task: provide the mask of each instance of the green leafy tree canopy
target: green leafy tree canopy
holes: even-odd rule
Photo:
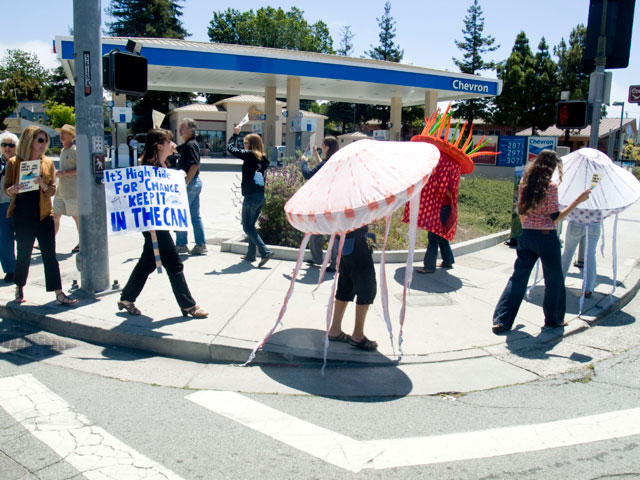
[[[189,35],[180,21],[183,7],[178,4],[184,0],[112,0],[105,12],[116,20],[107,23],[108,33],[115,36],[128,36],[170,38],[183,39]]]
[[[75,110],[73,106],[69,106],[49,100],[44,105],[45,113],[49,116],[52,128],[59,128],[66,124],[75,125]]]
[[[48,82],[49,78],[49,73],[40,63],[37,54],[17,49],[8,49],[0,64],[0,81],[3,85],[3,89],[13,93],[15,99],[19,101],[28,100],[40,100],[42,93],[42,86]]]
[[[402,60],[404,53],[393,41],[396,35],[395,21],[390,13],[391,9],[391,5],[389,1],[385,1],[384,12],[382,17],[376,19],[380,28],[379,39],[379,44],[376,48],[371,44],[371,50],[365,53],[372,59],[395,62],[399,62]]]
[[[563,37],[558,45],[554,47],[554,53],[558,58],[558,85],[559,91],[570,91],[570,99],[576,99],[578,100],[587,99],[589,88],[589,75],[583,72],[582,65],[582,59],[586,45],[586,39],[587,29],[583,24],[579,24],[570,33],[568,46]]]
[[[211,42],[248,45],[333,54],[333,42],[327,25],[322,20],[310,25],[304,18],[304,12],[296,7],[292,7],[290,11],[285,11],[281,8],[274,8],[270,6],[244,12],[231,8],[221,12],[213,12],[213,18],[208,29],[208,35]]]

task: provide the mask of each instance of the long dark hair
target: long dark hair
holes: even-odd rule
[[[544,199],[554,171],[557,166],[562,180],[562,164],[556,153],[550,150],[543,150],[538,155],[534,161],[527,169],[521,181],[522,187],[518,202],[518,213],[522,215],[526,215],[536,208]]]
[[[157,147],[168,140],[172,140],[173,136],[172,132],[168,130],[158,128],[154,128],[149,130],[146,137],[145,147],[139,162],[142,165],[160,166],[157,153],[158,148]]]
[[[328,160],[331,156],[337,152],[339,148],[339,144],[337,138],[334,136],[326,136],[323,140],[323,144],[328,148],[325,160]]]

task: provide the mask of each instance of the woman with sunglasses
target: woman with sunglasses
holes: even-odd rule
[[[16,285],[15,301],[22,304],[25,300],[23,288],[26,284],[34,243],[37,237],[41,252],[45,275],[46,290],[55,292],[56,304],[69,307],[78,301],[67,296],[62,289],[60,272],[55,249],[55,230],[53,216],[52,197],[56,190],[55,168],[52,161],[44,155],[49,143],[49,135],[38,126],[29,126],[23,132],[17,147],[17,154],[7,163],[4,193],[12,198],[6,216],[13,217],[17,249],[17,260],[14,278]],[[40,160],[40,174],[34,178],[38,186],[37,190],[23,191],[22,185],[19,181],[21,162]]]
[[[13,222],[12,218],[7,218],[7,213],[10,203],[11,198],[4,193],[4,189],[6,166],[9,160],[15,156],[18,139],[15,134],[9,132],[5,132],[0,135],[0,238],[0,264],[5,274],[4,281],[11,284],[14,280],[14,274],[16,262],[15,255],[15,242]]]

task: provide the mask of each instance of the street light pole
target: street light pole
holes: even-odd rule
[[[622,161],[622,150],[623,146],[622,135],[622,130],[624,115],[624,102],[623,102],[617,101],[619,102],[613,102],[612,106],[613,105],[616,106],[620,106],[622,107],[621,111],[621,115],[620,124],[618,132],[619,139],[618,143],[619,145],[617,159],[618,161]]]

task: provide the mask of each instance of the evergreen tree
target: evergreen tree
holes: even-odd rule
[[[544,130],[553,124],[555,120],[556,105],[559,98],[559,94],[556,81],[557,65],[552,59],[550,55],[548,46],[543,36],[538,46],[538,50],[535,56],[534,63],[534,75],[527,79],[527,83],[533,94],[531,98],[532,102],[529,110],[525,115],[523,119],[523,124],[532,127],[532,132],[534,136],[538,130]]]
[[[521,31],[517,36],[510,55],[507,59],[496,66],[498,77],[503,83],[502,93],[493,99],[493,104],[491,108],[491,121],[497,124],[519,127],[525,125],[524,118],[533,101],[532,97],[533,93],[527,82],[535,77],[534,58],[525,32]]]
[[[114,22],[107,22],[108,34],[116,36],[132,36],[156,38],[172,38],[183,39],[189,35],[179,18],[182,14],[182,7],[178,4],[183,0],[111,0],[110,5],[106,10],[107,14],[114,18]]]
[[[43,95],[44,99],[70,106],[75,106],[75,95],[74,88],[69,81],[61,65],[56,68],[51,70],[48,83],[43,87]]]
[[[12,114],[17,105],[17,101],[15,97],[14,93],[5,86],[6,82],[0,82],[0,130],[4,129],[7,127],[3,122],[6,117]]]
[[[183,27],[179,17],[183,15],[179,4],[182,0],[112,0],[106,12],[116,20],[108,24],[108,34],[118,36],[146,37],[155,38],[172,38],[183,39],[190,34]],[[194,97],[192,93],[151,91],[135,102],[133,107],[134,117],[131,128],[136,132],[147,132],[153,125],[151,115],[153,109],[166,113],[172,105],[182,106],[192,101]]]
[[[477,0],[474,1],[467,11],[467,15],[464,20],[463,41],[455,41],[456,46],[463,52],[463,60],[453,58],[454,62],[461,72],[474,75],[481,71],[495,69],[495,64],[491,62],[485,62],[482,56],[487,53],[497,50],[500,46],[495,44],[495,38],[489,35],[483,37],[484,25],[484,19],[482,10]],[[488,98],[466,100],[455,104],[452,109],[453,117],[464,118],[471,124],[475,118],[488,118]]]
[[[393,41],[396,35],[395,20],[390,16],[391,4],[387,0],[384,7],[384,13],[382,17],[376,19],[380,28],[379,39],[379,46],[375,47],[371,46],[372,49],[365,53],[372,59],[395,62],[399,62],[402,60],[404,53]]]
[[[582,59],[586,44],[586,38],[587,30],[584,25],[578,24],[570,33],[568,47],[563,37],[558,45],[554,47],[554,53],[558,58],[558,87],[559,91],[570,91],[570,99],[582,100],[588,98],[589,84],[589,75],[584,73],[582,69]]]
[[[319,21],[310,25],[304,18],[304,12],[294,6],[286,13],[282,8],[262,7],[255,11],[241,12],[235,9],[228,9],[223,12],[214,12],[208,30],[210,42],[248,45],[324,53],[334,53],[332,40],[326,23]]]
[[[354,49],[352,42],[354,35],[351,31],[351,27],[348,25],[341,30],[341,35],[340,46],[337,52],[338,55],[349,56],[351,55]]]

